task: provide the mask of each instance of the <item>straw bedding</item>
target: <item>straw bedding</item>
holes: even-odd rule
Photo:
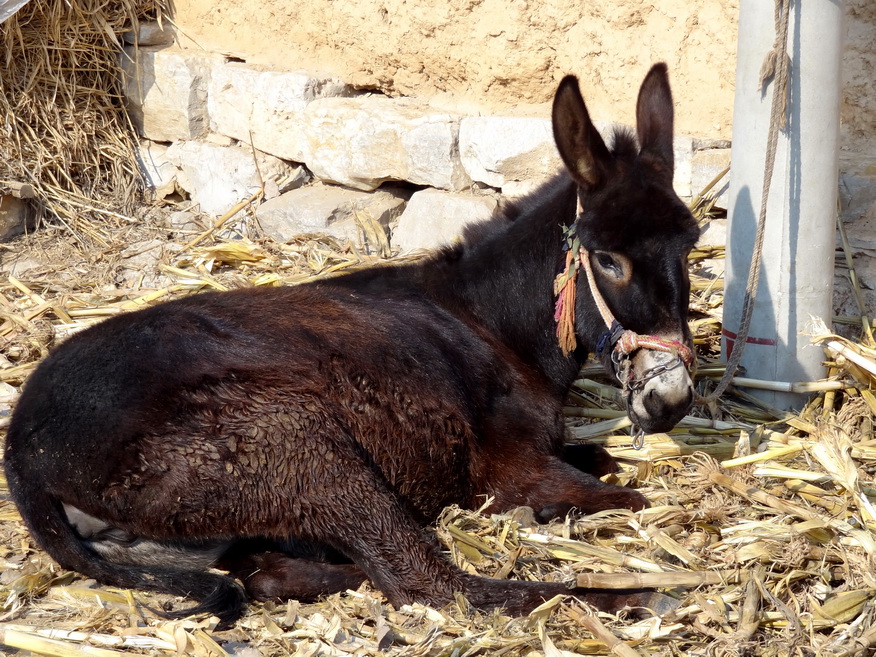
[[[876,351],[815,326],[813,339],[826,345],[832,380],[805,384],[802,388],[820,390],[800,415],[782,414],[735,388],[711,408],[699,407],[671,433],[646,436],[644,449],[633,450],[626,417],[616,391],[597,366],[584,366],[566,408],[570,440],[604,443],[625,465],[618,482],[643,488],[654,506],[642,513],[616,511],[538,527],[525,508],[503,517],[449,508],[435,528],[452,559],[466,570],[492,576],[560,580],[587,586],[656,586],[678,598],[680,607],[671,617],[640,621],[604,616],[566,599],[553,601],[529,618],[515,619],[470,609],[463,598],[445,609],[391,608],[369,585],[314,605],[255,605],[235,630],[214,633],[212,619],[164,622],[146,608],[183,607],[186,601],[142,593],[107,589],[60,570],[32,544],[9,501],[0,503],[0,601],[0,642],[42,654],[189,653],[209,655],[354,654],[443,655],[459,654],[776,655],[865,655],[876,646],[876,579],[873,567],[876,521],[876,442],[872,434],[876,398],[871,391]],[[10,408],[23,381],[54,342],[107,316],[201,290],[296,283],[350,268],[381,265],[368,243],[340,244],[327,237],[308,236],[293,244],[278,244],[260,235],[250,205],[218,228],[194,214],[181,229],[176,208],[143,207],[131,221],[104,228],[105,246],[83,247],[65,226],[54,226],[18,241],[14,251],[31,265],[22,275],[0,278],[0,403]],[[724,255],[719,247],[692,253],[692,320],[699,354],[698,387],[703,394],[724,371],[717,358],[722,281],[708,274]]]
[[[59,568],[33,545],[11,502],[0,500],[0,644],[39,655],[374,655],[739,655],[862,656],[876,651],[876,509],[876,441],[873,436],[876,347],[869,338],[849,341],[814,325],[813,340],[824,346],[831,380],[796,386],[816,393],[801,414],[778,412],[734,387],[716,404],[698,408],[671,433],[646,436],[644,448],[634,450],[618,393],[597,366],[585,366],[567,402],[569,440],[603,443],[624,463],[616,481],[642,489],[653,503],[646,512],[607,512],[539,527],[528,509],[493,517],[450,507],[435,527],[449,557],[466,570],[491,576],[559,580],[584,586],[656,586],[679,600],[671,616],[641,620],[606,616],[571,600],[551,600],[525,619],[472,610],[462,597],[443,610],[416,606],[393,609],[368,585],[314,604],[255,604],[234,630],[215,632],[215,619],[161,620],[149,608],[182,608],[187,602],[165,596],[105,588]],[[107,316],[202,290],[296,283],[354,267],[380,265],[386,244],[341,244],[319,235],[280,245],[261,235],[252,217],[254,202],[217,225],[195,214],[179,215],[180,207],[135,206],[132,149],[115,90],[85,93],[107,61],[90,59],[108,43],[91,18],[92,0],[65,3],[32,2],[2,35],[8,63],[0,103],[19,140],[0,146],[0,178],[32,183],[58,222],[0,249],[0,433],[23,382],[53,343]],[[711,274],[724,256],[720,247],[692,253],[692,323],[699,355],[698,388],[704,394],[724,372],[718,358],[722,279]],[[89,45],[61,54],[49,46],[67,39],[57,32],[67,22]],[[110,31],[157,8],[145,3],[121,7]],[[62,71],[72,76],[50,103],[46,90]],[[709,205],[697,202],[697,215],[709,221]],[[21,51],[32,60],[29,68],[18,64]]]

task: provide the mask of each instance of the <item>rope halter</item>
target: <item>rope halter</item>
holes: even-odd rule
[[[565,269],[557,276],[554,282],[556,332],[564,355],[569,355],[577,346],[574,327],[575,292],[578,270],[582,267],[586,275],[590,292],[607,330],[597,339],[596,352],[601,358],[609,354],[613,366],[614,373],[626,394],[642,389],[648,381],[683,364],[689,371],[695,362],[694,354],[688,346],[677,340],[668,340],[652,335],[641,335],[623,328],[609,308],[598,288],[592,268],[588,250],[581,244],[577,234],[577,224],[582,212],[579,198],[577,219],[564,231],[564,249],[567,253]],[[632,356],[641,348],[673,354],[675,359],[636,375],[632,366]],[[641,447],[643,436],[641,432],[634,441],[634,446]]]

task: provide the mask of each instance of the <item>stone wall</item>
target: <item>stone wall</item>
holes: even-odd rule
[[[506,115],[510,112],[546,116],[545,107],[562,76],[572,72],[582,78],[591,113],[597,119],[633,123],[633,106],[622,105],[652,62],[667,61],[676,91],[682,133],[729,140],[732,112],[738,0],[454,0],[446,2],[419,0],[311,0],[304,2],[217,0],[175,0],[173,17],[184,47],[219,53],[275,70],[306,69],[326,72],[361,89],[369,89],[391,96],[414,96],[455,112]]]
[[[596,119],[632,123],[632,107],[619,106],[650,62],[667,61],[676,95],[678,125],[681,133],[718,139],[731,137],[739,0],[460,0],[442,3],[419,0],[311,0],[307,2],[242,2],[238,0],[174,0],[174,18],[184,46],[228,55],[280,71],[298,68],[325,71],[358,87],[396,96],[416,96],[463,113],[505,114],[509,111],[531,113],[541,111],[532,105],[546,102],[562,74],[575,73],[582,77],[591,112]],[[846,0],[846,50],[843,62],[843,148],[876,157],[876,4],[871,0]]]
[[[272,177],[278,181],[256,213],[263,230],[283,241],[303,232],[321,232],[358,239],[363,212],[383,226],[393,246],[405,250],[432,246],[455,239],[465,222],[488,217],[502,201],[526,193],[555,173],[560,167],[548,118],[469,115],[438,109],[420,98],[395,98],[358,90],[338,78],[304,71],[277,71],[165,43],[167,35],[143,30],[138,48],[126,48],[127,91],[132,119],[146,141],[142,150],[144,168],[157,195],[183,190],[209,215],[218,216],[261,188],[261,181]],[[689,198],[730,162],[727,142],[680,136],[675,139],[676,171],[675,186],[680,195]],[[624,106],[634,107],[636,87],[632,85]],[[613,126],[602,123],[606,136]]]
[[[182,188],[209,214],[218,215],[259,188],[266,171],[281,178],[259,210],[259,222],[280,240],[312,230],[361,239],[362,216],[374,217],[399,248],[414,248],[453,238],[463,217],[480,218],[506,199],[526,192],[560,165],[550,137],[547,100],[554,91],[558,76],[567,71],[589,74],[581,83],[593,116],[632,123],[635,90],[648,61],[669,60],[677,109],[676,190],[685,198],[698,191],[728,163],[735,45],[736,2],[709,1],[649,3],[631,1],[590,3],[586,35],[574,43],[565,32],[546,70],[519,54],[497,59],[509,44],[544,54],[544,35],[535,34],[549,23],[580,31],[569,23],[573,3],[557,2],[532,19],[532,35],[520,32],[518,6],[488,29],[499,8],[489,0],[450,6],[436,15],[403,18],[422,4],[364,0],[354,8],[346,1],[287,6],[269,30],[260,13],[278,6],[184,0],[176,4],[177,29],[172,36],[147,26],[141,35],[139,52],[128,62],[130,106],[140,132],[153,143],[144,152],[144,165],[159,194]],[[844,66],[840,206],[868,307],[876,310],[876,262],[872,245],[876,239],[876,105],[872,58],[876,43],[876,6],[866,0],[848,0],[848,37]],[[332,41],[341,38],[338,28],[309,43],[310,31],[323,29],[326,15],[360,22],[355,46]],[[856,313],[842,257],[838,258],[837,313]],[[458,44],[463,28],[498,33],[470,46],[467,62]],[[661,40],[656,30],[667,18],[674,19],[673,34]],[[428,224],[441,213],[455,221],[453,226]],[[456,49],[444,60],[423,48]],[[291,19],[316,21],[279,32]],[[376,15],[387,23],[368,31]],[[363,48],[373,55],[355,63]],[[399,51],[390,58],[385,51],[390,45]],[[253,15],[244,19],[237,15],[245,9]],[[312,63],[310,72],[293,69]],[[311,16],[322,6],[324,18]]]

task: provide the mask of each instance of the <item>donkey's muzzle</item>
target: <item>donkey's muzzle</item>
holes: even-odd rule
[[[630,375],[625,387],[629,418],[646,433],[666,432],[673,428],[689,411],[694,401],[694,387],[687,367],[677,353],[641,349],[630,358]]]

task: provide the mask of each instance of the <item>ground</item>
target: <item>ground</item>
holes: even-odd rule
[[[501,517],[449,508],[434,528],[451,558],[464,569],[493,576],[585,582],[607,574],[607,586],[617,585],[625,572],[636,585],[657,586],[678,600],[679,607],[669,618],[644,620],[598,615],[571,601],[553,601],[526,619],[473,611],[462,599],[442,610],[415,606],[394,609],[368,585],[312,605],[255,605],[231,631],[216,632],[214,618],[165,622],[147,608],[183,608],[186,600],[106,588],[60,569],[33,544],[9,500],[0,502],[0,643],[38,654],[65,654],[78,645],[86,654],[305,655],[527,655],[606,654],[619,641],[615,654],[662,655],[852,655],[856,645],[875,646],[876,590],[873,498],[876,494],[876,443],[872,435],[874,399],[867,375],[835,356],[833,373],[849,387],[819,393],[802,413],[791,416],[763,407],[739,391],[696,411],[671,433],[646,436],[644,449],[634,450],[616,390],[597,367],[585,367],[567,403],[568,440],[604,443],[624,464],[617,482],[640,488],[653,504],[644,513],[608,512],[544,526],[531,525],[526,509]],[[63,337],[108,315],[207,289],[296,283],[342,269],[376,264],[365,245],[344,245],[322,238],[281,245],[262,237],[248,210],[218,228],[183,207],[143,207],[131,221],[120,216],[86,233],[51,227],[3,246],[0,285],[0,403],[0,431],[20,387],[41,356]],[[721,281],[704,275],[703,260],[722,256],[720,247],[693,253],[692,323],[700,357],[698,379],[701,392],[723,372],[715,357],[721,304]],[[847,346],[873,359],[861,343]]]

